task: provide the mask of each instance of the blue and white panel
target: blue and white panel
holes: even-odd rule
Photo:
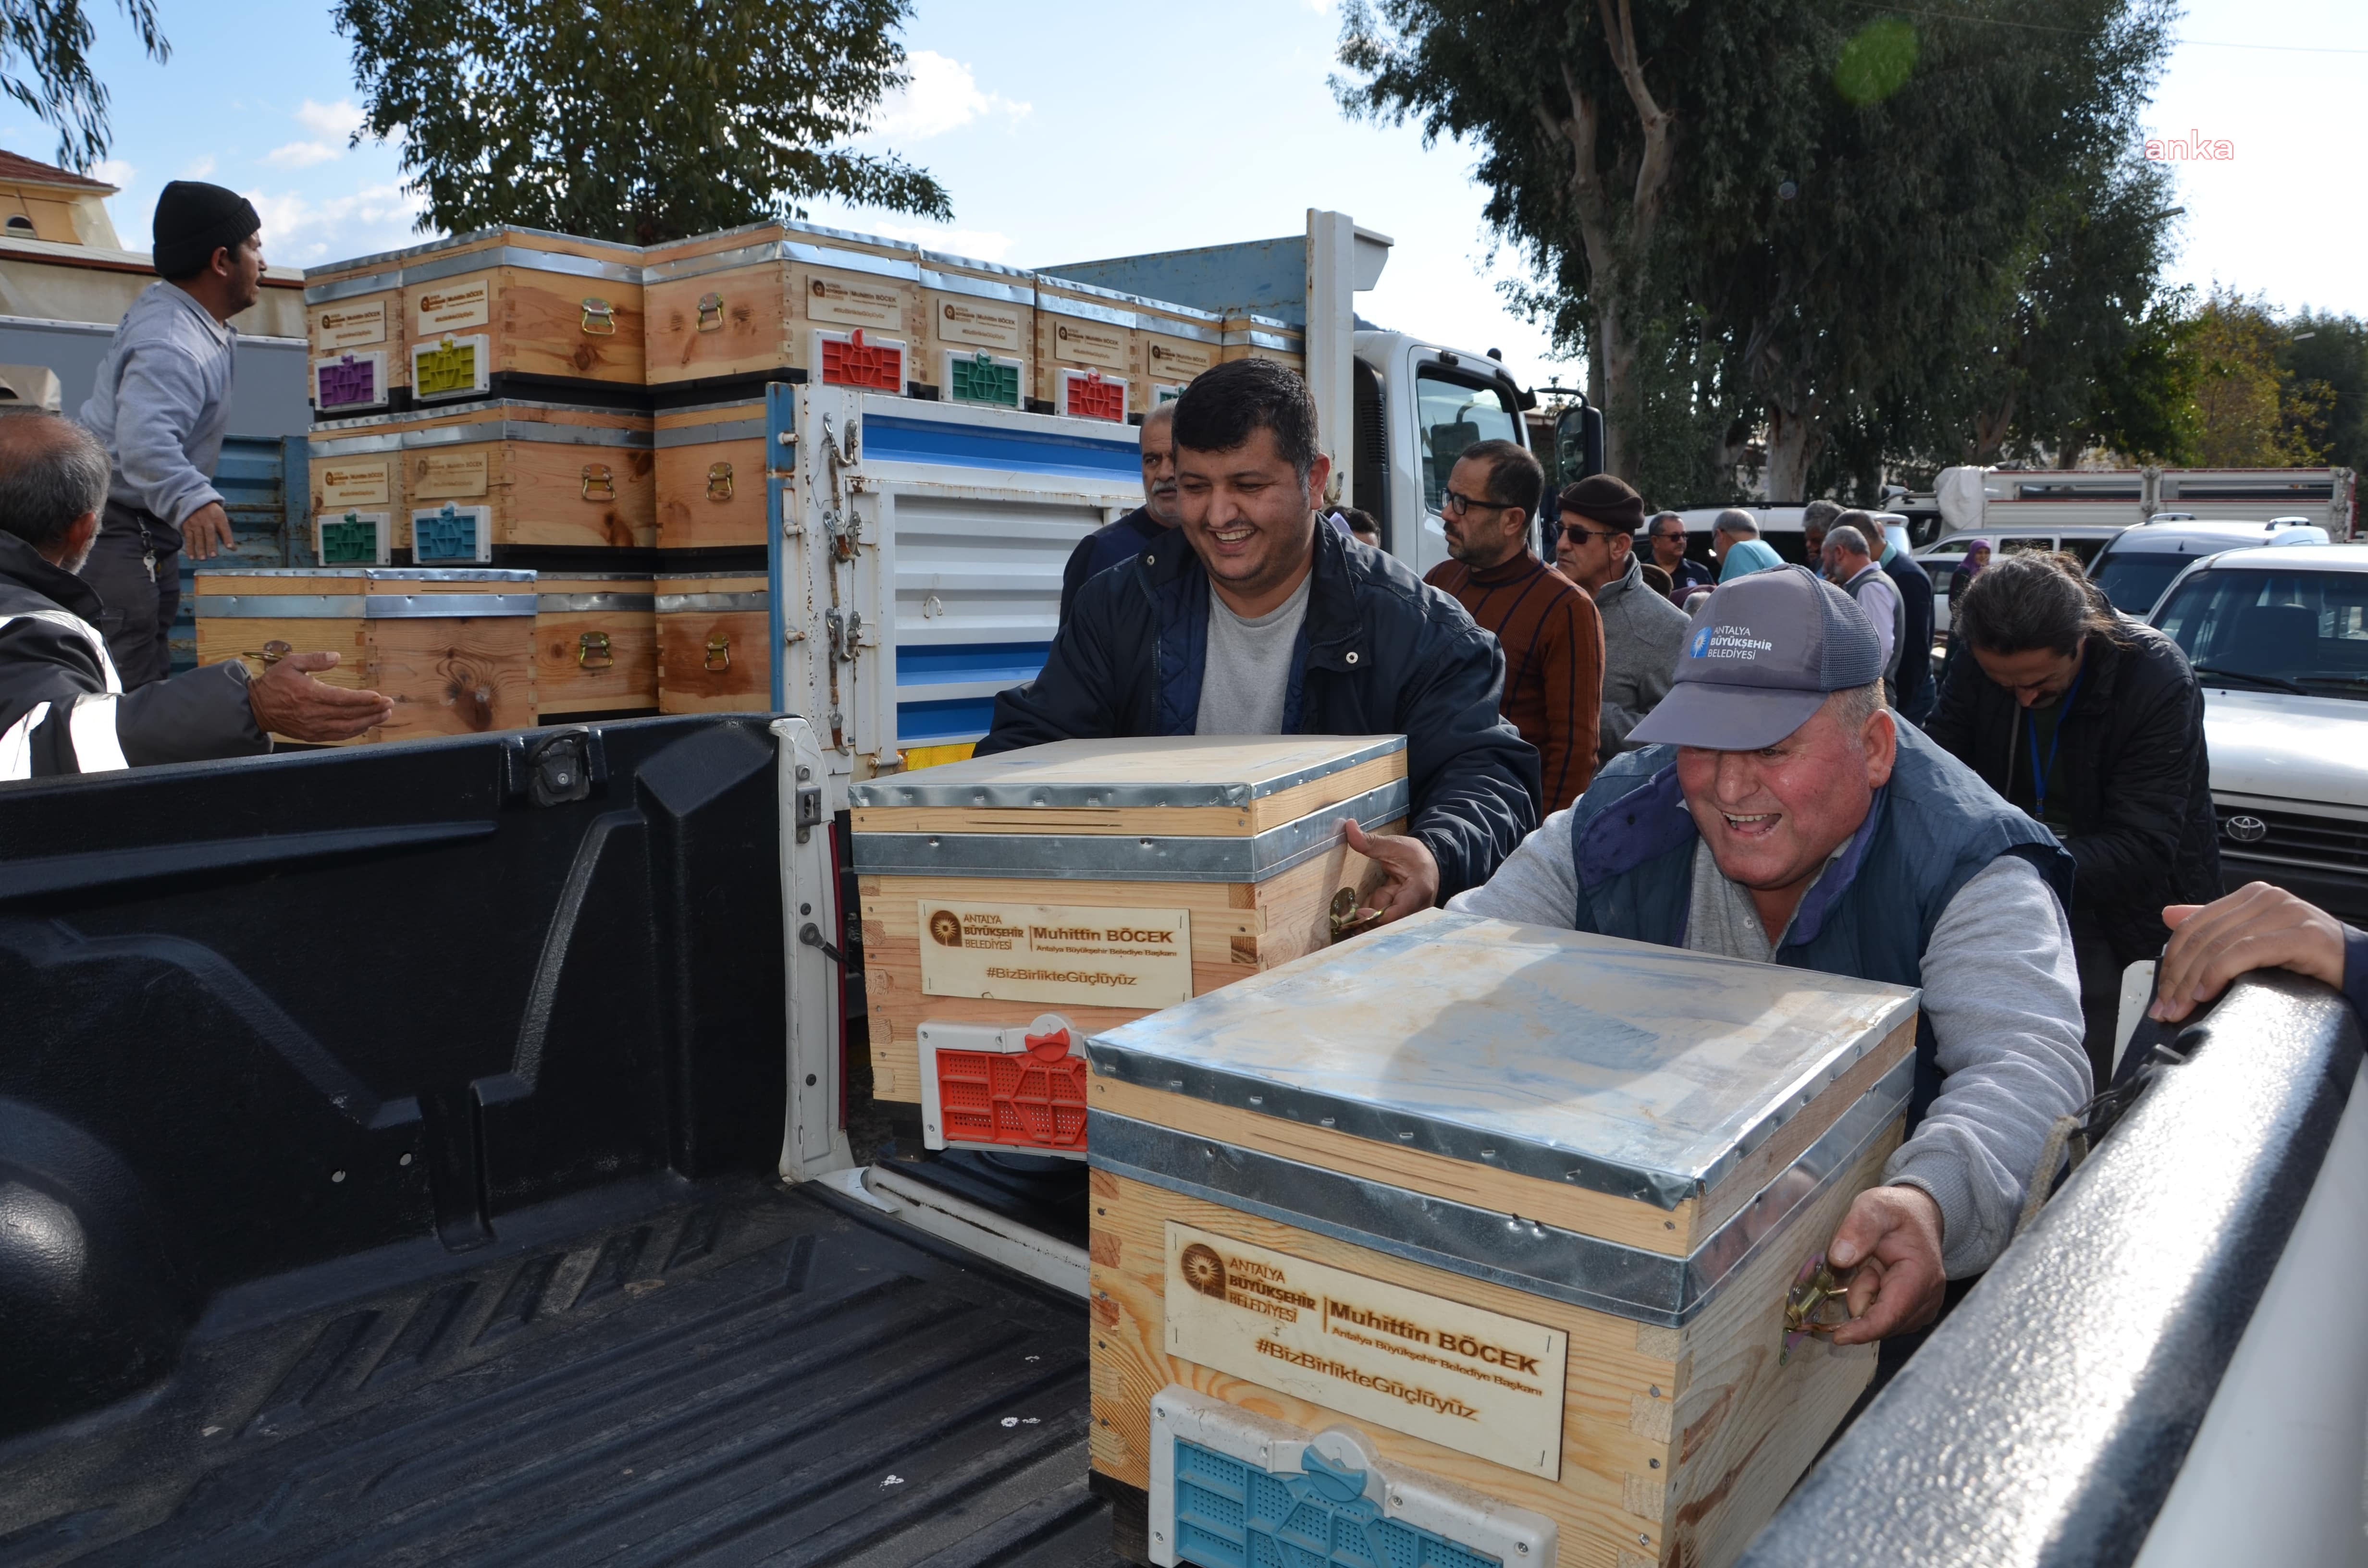
[[[1171,1383],[1153,1398],[1151,1415],[1152,1479],[1148,1521],[1150,1558],[1163,1568],[1182,1563],[1209,1568],[1506,1568],[1554,1562],[1558,1533],[1553,1520],[1442,1478],[1382,1459],[1370,1437],[1346,1424],[1313,1433]]]

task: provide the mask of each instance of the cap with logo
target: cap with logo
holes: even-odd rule
[[[1870,684],[1882,678],[1881,647],[1872,623],[1850,597],[1799,564],[1751,574],[1722,585],[1695,608],[1669,693],[1632,733],[1633,741],[1725,750],[1754,750],[1782,741],[1811,718],[1830,693]]]

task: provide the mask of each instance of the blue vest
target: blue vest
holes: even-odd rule
[[[1842,853],[1804,895],[1772,960],[1778,964],[1906,986],[1921,986],[1921,957],[1945,908],[1968,881],[2003,854],[2029,860],[2069,908],[2074,861],[2046,829],[1998,796],[1975,774],[1911,725],[1901,723],[1893,778],[1873,797],[1867,817]],[[1579,930],[1677,947],[1685,945],[1697,831],[1678,783],[1674,747],[1656,746],[1621,756],[1600,772],[1574,808],[1571,843],[1580,895],[1573,924]],[[1929,1017],[1919,1014],[1911,1128],[1939,1093],[1942,1077]]]

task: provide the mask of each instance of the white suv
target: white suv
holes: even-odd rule
[[[2256,879],[2283,886],[2354,924],[2368,924],[2368,545],[2339,544],[2230,550],[2193,562],[2170,584],[2151,620],[2182,647],[2205,690],[2207,743],[2226,884],[2231,889]]]

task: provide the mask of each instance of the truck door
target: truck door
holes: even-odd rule
[[[1510,387],[1492,375],[1436,359],[1417,364],[1415,379],[1416,446],[1424,511],[1417,538],[1402,525],[1396,533],[1384,536],[1394,551],[1423,574],[1447,558],[1440,511],[1444,492],[1457,458],[1468,448],[1483,440],[1502,439],[1528,446]]]

